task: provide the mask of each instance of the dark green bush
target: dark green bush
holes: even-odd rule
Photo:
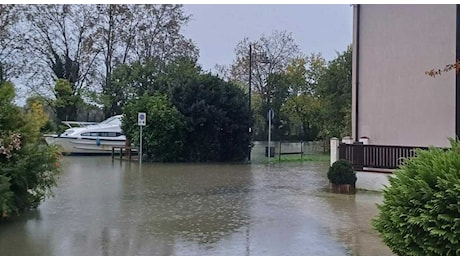
[[[145,112],[147,117],[146,124],[143,128],[143,153],[147,161],[155,161],[166,162],[179,161],[183,160],[185,126],[183,117],[177,109],[171,104],[166,95],[157,94],[152,96],[144,95],[138,99],[130,101],[123,109],[124,115],[122,121],[122,129],[125,134],[134,145],[139,146],[140,128],[137,123],[138,112]]]
[[[31,106],[23,110],[18,107],[14,104],[15,91],[13,83],[7,82],[3,82],[0,86],[0,221],[4,218],[16,215],[26,210],[37,207],[41,201],[52,194],[52,189],[56,184],[57,179],[60,172],[60,154],[56,146],[48,146],[43,143],[43,137],[40,130],[46,122],[48,120],[44,113],[42,104],[38,102],[32,102]]]
[[[399,255],[415,255],[419,256],[436,255],[460,255],[460,142],[451,140],[451,149],[446,151],[434,148],[427,150],[417,150],[417,156],[407,160],[389,181],[391,185],[385,188],[383,192],[384,198],[383,203],[378,206],[380,213],[373,221],[373,225],[381,235],[384,242],[395,253]]]
[[[351,163],[349,161],[345,160],[339,160],[335,162],[334,162],[330,168],[327,174],[327,176],[330,182],[334,184],[349,184],[354,186],[356,182],[357,178],[356,179],[356,174]]]
[[[250,123],[250,115],[247,104],[248,98],[242,89],[235,85],[210,74],[201,74],[193,77],[185,83],[181,85],[177,85],[172,88],[171,101],[185,118],[186,128],[186,137],[185,160],[194,162],[231,161],[242,161],[246,159],[248,155],[248,146],[250,143],[250,138],[248,130]]]

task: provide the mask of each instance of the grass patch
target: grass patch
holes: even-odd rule
[[[319,161],[329,161],[330,159],[330,154],[328,153],[320,153],[318,154],[304,154],[301,158],[301,156],[297,154],[289,155],[282,155],[280,158],[276,153],[274,158],[273,156],[270,161],[272,163],[283,163],[298,162]],[[263,158],[258,158],[252,161],[254,163],[267,163],[269,158],[265,157],[261,157]]]
[[[328,153],[326,154],[311,154],[303,155],[302,157],[299,155],[283,155],[280,157],[278,157],[272,158],[273,163],[274,162],[281,162],[279,163],[288,162],[293,162],[312,161],[329,161],[330,159],[330,154]]]

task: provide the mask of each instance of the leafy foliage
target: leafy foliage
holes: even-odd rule
[[[184,85],[178,84],[173,87],[171,97],[172,101],[178,108],[185,118],[187,131],[185,143],[187,144],[186,148],[185,159],[188,161],[240,161],[247,157],[249,141],[249,135],[248,130],[250,117],[247,104],[247,98],[244,92],[237,86],[209,74],[201,74],[190,78]]]
[[[76,120],[77,112],[78,107],[83,103],[82,97],[74,92],[70,83],[70,82],[64,79],[57,79],[55,86],[56,99],[54,102],[54,108],[55,106],[57,116],[60,121],[69,120]]]
[[[283,124],[281,109],[283,105],[286,101],[289,95],[290,80],[285,73],[273,73],[268,76],[267,81],[266,90],[261,97],[261,105],[257,108],[256,112],[263,118],[264,118],[262,131],[258,135],[267,136],[268,132],[268,123],[267,114],[270,109],[272,109],[274,113],[274,117],[272,121],[272,131],[274,139],[278,139],[281,137],[281,133],[287,128]]]
[[[321,106],[320,99],[311,95],[307,94],[301,94],[301,95],[290,97],[283,105],[282,110],[281,108],[282,117],[287,119],[288,123],[289,129],[292,133],[301,132],[300,137],[303,140],[313,140],[317,138],[319,132],[319,128],[321,115]]]
[[[151,60],[158,60],[165,63],[184,56],[194,59],[198,58],[198,50],[191,40],[184,36],[181,29],[189,22],[191,16],[185,13],[182,5],[170,4],[95,4],[91,5],[65,4],[38,4],[34,5],[0,5],[0,73],[6,78],[17,77],[30,92],[47,98],[48,103],[57,116],[50,116],[58,125],[60,120],[78,120],[84,117],[84,113],[94,109],[94,101],[103,106],[106,117],[121,111],[117,98],[106,98],[113,94],[117,94],[117,86],[113,87],[111,81],[114,68],[120,65],[129,65],[137,62],[143,64]],[[53,88],[57,79],[63,79],[70,83],[72,99],[79,98],[83,103],[70,103]]]
[[[439,76],[443,73],[450,72],[448,71],[455,70],[455,71],[457,75],[460,71],[460,60],[457,60],[456,62],[452,64],[448,64],[442,69],[432,69],[428,71],[425,71],[425,74],[431,77],[436,77],[438,74]]]
[[[266,117],[269,108],[275,111],[272,135],[273,139],[301,139],[307,141],[320,139],[327,139],[334,136],[343,136],[351,134],[351,101],[352,49],[350,45],[344,53],[338,53],[336,58],[328,62],[318,53],[313,53],[305,56],[301,54],[291,35],[285,32],[275,32],[268,37],[264,36],[257,42],[251,44],[246,37],[236,47],[236,58],[229,72],[229,79],[240,83],[247,84],[249,72],[249,46],[253,46],[252,59],[252,106],[254,114],[254,139],[259,140],[267,139],[268,125]],[[265,54],[268,58],[269,64],[262,58]],[[226,72],[222,67],[221,71]]]
[[[382,204],[378,205],[380,213],[374,220],[373,225],[380,233],[384,241],[395,254],[402,255],[416,255],[420,256],[435,255],[460,255],[460,204],[459,200],[460,194],[460,142],[451,139],[451,148],[446,151],[434,148],[427,150],[417,150],[417,156],[406,160],[399,170],[395,171],[394,177],[390,178],[390,185],[383,190],[384,199]]]
[[[48,146],[43,142],[40,130],[46,122],[46,117],[43,112],[43,106],[39,103],[32,103],[31,107],[25,113],[13,104],[14,95],[15,97],[14,86],[9,82],[4,82],[0,87],[0,204],[0,210],[3,218],[18,212],[35,207],[44,199],[51,194],[51,189],[56,183],[57,174],[60,172],[59,161],[60,154],[56,147],[52,146]]]
[[[133,100],[123,108],[124,116],[122,120],[122,128],[128,139],[134,141],[139,147],[140,134],[140,130],[137,124],[137,112],[145,112],[147,115],[147,123],[143,130],[143,153],[148,161],[159,161],[164,162],[179,161],[183,160],[184,141],[185,127],[183,116],[179,112],[171,103],[165,95],[157,94],[153,96],[144,95],[138,99]]]
[[[347,50],[339,55],[337,58],[329,62],[324,74],[319,80],[317,93],[322,101],[322,115],[320,128],[323,139],[328,139],[331,137],[340,137],[348,135],[351,135],[351,108],[352,94],[351,90],[352,74],[352,50],[351,46],[348,46]]]
[[[356,177],[356,173],[353,168],[352,164],[349,161],[341,159],[333,163],[331,167],[330,167],[328,171],[327,176],[330,182],[334,184],[346,184],[355,185],[357,179]]]
[[[144,143],[146,154],[149,160],[158,161],[239,161],[247,157],[249,141],[249,135],[248,130],[250,117],[247,104],[247,97],[242,89],[215,76],[208,74],[202,74],[201,70],[192,60],[185,58],[180,58],[165,65],[154,62],[148,62],[144,64],[133,64],[133,66],[123,66],[123,75],[114,80],[112,86],[118,86],[120,95],[119,99],[127,104],[123,110],[124,115],[123,130],[133,141],[138,139],[138,128],[133,120],[137,120],[137,112],[146,112],[152,125],[145,127],[145,133],[151,135],[149,140]],[[139,100],[135,97],[143,95]]]
[[[121,64],[114,70],[110,80],[111,84],[109,84],[104,88],[102,96],[104,105],[105,105],[106,115],[112,115],[121,114],[123,106],[136,97],[141,96],[145,93],[154,88],[157,89],[157,85],[156,81],[161,69],[159,62],[152,60],[150,60],[145,63],[135,62],[131,65]]]

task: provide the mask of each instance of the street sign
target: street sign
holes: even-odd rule
[[[272,120],[274,117],[274,111],[271,109],[270,109],[267,114],[267,119],[268,119]]]
[[[145,126],[146,124],[146,113],[144,112],[139,112],[138,115],[138,125],[141,126]]]

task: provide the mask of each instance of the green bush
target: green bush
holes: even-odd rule
[[[390,185],[383,190],[384,199],[382,204],[378,205],[380,213],[373,221],[373,225],[381,235],[384,242],[393,252],[399,255],[415,255],[419,256],[436,255],[460,255],[460,145],[458,141],[451,140],[451,149],[447,150],[432,148],[428,150],[418,150],[416,157],[406,160],[399,170],[395,171],[394,177],[390,178]]]
[[[356,177],[356,173],[353,168],[352,164],[349,161],[341,159],[333,163],[329,170],[327,174],[327,176],[330,182],[334,184],[349,184],[354,186],[356,182],[357,178]]]
[[[248,129],[250,125],[250,115],[247,104],[248,98],[242,89],[232,83],[227,82],[215,76],[208,74],[199,74],[180,85],[176,85],[172,88],[171,101],[184,116],[187,129],[185,143],[187,144],[185,152],[185,160],[194,162],[231,161],[242,161],[246,159],[248,155],[250,140]]]
[[[162,162],[181,161],[183,156],[184,142],[184,134],[185,128],[183,116],[178,111],[171,103],[165,95],[157,94],[153,96],[143,95],[139,99],[133,100],[123,107],[124,115],[122,121],[122,129],[125,134],[133,144],[139,145],[140,128],[137,124],[138,112],[145,112],[147,117],[146,124],[143,128],[143,153],[147,161],[158,161]]]
[[[56,181],[60,170],[60,166],[59,162],[60,154],[56,146],[47,146],[43,141],[43,136],[40,130],[48,120],[44,113],[42,104],[38,102],[34,102],[27,108],[25,112],[17,107],[13,102],[15,94],[14,86],[9,82],[3,82],[0,86],[0,220],[9,216],[17,214],[28,209],[37,207],[39,203],[52,193],[52,187],[56,186]]]

